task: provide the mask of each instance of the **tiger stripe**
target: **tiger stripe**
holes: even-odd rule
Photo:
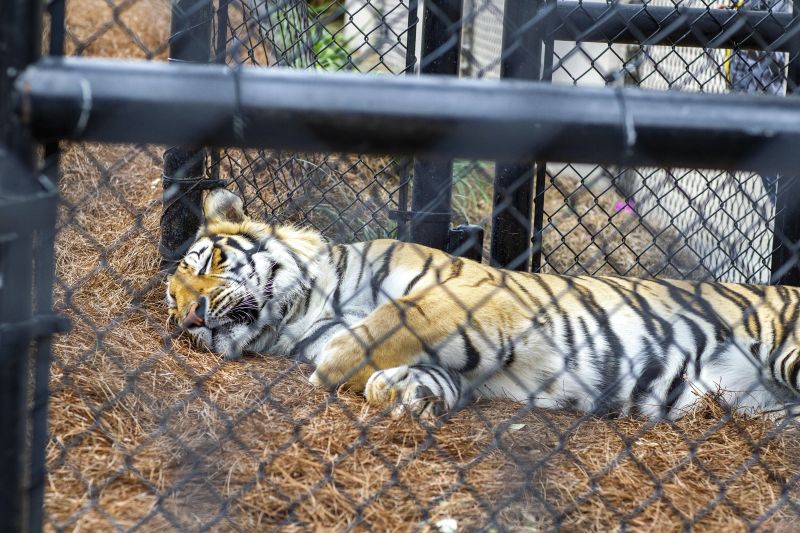
[[[229,357],[239,357],[244,350],[294,357],[313,363],[312,382],[363,391],[369,402],[379,406],[398,399],[411,409],[427,413],[452,408],[469,396],[506,397],[549,408],[568,406],[594,412],[678,418],[695,403],[697,392],[721,393],[730,404],[742,409],[773,410],[799,397],[800,345],[797,338],[800,288],[615,277],[577,277],[504,271],[413,244],[387,240],[329,246],[317,232],[300,228],[260,224],[237,210],[242,201],[226,191],[211,191],[204,206],[207,223],[166,287],[170,315],[180,322],[191,309],[203,310],[202,326],[192,316],[187,330],[198,342]]]

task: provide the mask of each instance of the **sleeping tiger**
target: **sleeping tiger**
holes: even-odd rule
[[[797,400],[800,363],[796,333],[800,290],[789,287],[519,273],[498,269],[418,245],[384,239],[348,245],[328,245],[316,231],[257,222],[245,215],[240,197],[222,188],[208,193],[203,205],[206,224],[168,282],[169,315],[200,344],[232,360],[247,351],[289,356],[314,364],[310,382],[327,387],[343,386],[363,393],[369,404],[428,417],[438,416],[476,397],[505,397],[548,408],[568,407],[594,413],[678,418],[704,393],[720,394],[733,408],[784,413]]]

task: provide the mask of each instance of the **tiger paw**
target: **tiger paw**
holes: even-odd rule
[[[315,370],[309,378],[309,382],[313,385],[329,389],[334,389],[340,386],[358,392],[364,391],[365,384],[374,369],[371,365],[359,369],[357,365],[347,364],[342,364],[338,361],[328,359],[319,364]]]
[[[446,412],[453,404],[434,379],[423,370],[413,367],[409,367],[405,365],[374,372],[367,382],[364,393],[369,404],[381,408],[393,406],[392,417],[400,417],[407,413],[426,419],[437,418]]]

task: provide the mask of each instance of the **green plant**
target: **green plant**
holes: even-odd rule
[[[343,69],[352,64],[352,52],[350,48],[353,38],[344,39],[342,34],[344,11],[341,5],[337,2],[330,2],[326,0],[317,0],[307,5],[310,30],[309,34],[314,57],[314,64],[317,69],[328,71],[337,71]]]
[[[348,47],[352,39],[342,39],[339,34],[331,34],[326,28],[322,28],[312,42],[312,47],[314,55],[316,68],[320,70],[329,71],[336,71],[344,69],[347,65],[352,64],[351,56],[351,52]]]
[[[455,160],[453,164],[452,208],[457,220],[453,222],[460,223],[467,222],[480,224],[488,218],[492,203],[492,189],[493,164],[488,161],[462,160]]]

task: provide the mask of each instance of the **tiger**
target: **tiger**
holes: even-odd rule
[[[640,416],[676,421],[708,394],[713,394],[733,409],[781,414],[797,403],[799,362],[796,325],[800,308],[800,289],[792,287],[601,276],[572,276],[504,270],[413,243],[382,239],[352,244],[330,244],[316,231],[302,226],[260,223],[246,215],[241,197],[223,188],[208,192],[202,204],[205,221],[194,242],[167,281],[168,316],[198,344],[230,361],[250,352],[293,358],[314,365],[309,382],[322,387],[347,389],[363,394],[369,405],[431,419],[455,411],[479,398],[508,398],[535,407],[575,410],[599,415]]]

